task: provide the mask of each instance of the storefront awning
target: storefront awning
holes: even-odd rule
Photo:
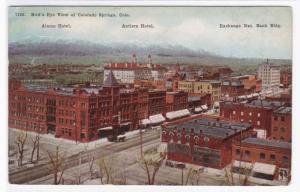
[[[217,107],[215,108],[219,107],[219,102],[215,102],[214,105],[214,107]]]
[[[130,122],[125,122],[120,124],[122,126],[130,125],[132,123]]]
[[[190,112],[186,109],[182,110],[181,110],[169,112],[166,114],[167,119],[171,119],[170,120],[177,118],[184,117],[190,115]]]
[[[204,110],[207,110],[208,109],[207,105],[203,105],[200,107]]]
[[[101,130],[112,130],[113,128],[114,127],[111,126],[107,127],[99,128],[98,131]]]
[[[202,108],[201,107],[197,107],[193,110],[196,112],[202,112]]]
[[[248,162],[235,160],[232,166],[238,168],[248,169],[252,169],[252,163]]]
[[[166,120],[163,116],[162,114],[156,114],[158,115],[153,115],[149,117],[150,123],[153,124],[164,122]]]
[[[151,123],[149,119],[145,118],[146,119],[141,120],[141,122],[143,125],[147,125]]]
[[[254,164],[253,171],[253,172],[260,173],[268,175],[274,175],[276,170],[276,166],[271,164],[261,163],[257,162]]]

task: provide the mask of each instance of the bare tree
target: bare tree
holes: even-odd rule
[[[156,175],[163,163],[163,161],[165,158],[165,154],[161,154],[156,151],[158,150],[153,150],[147,152],[140,157],[139,162],[142,168],[143,169],[145,170],[147,177],[147,184],[152,185],[154,185]]]
[[[65,159],[64,155],[60,155],[59,152],[59,146],[56,146],[56,151],[53,153],[52,153],[48,151],[47,152],[49,160],[49,165],[50,163],[49,169],[53,174],[54,180],[54,184],[57,185],[61,183],[63,174],[65,170],[66,166],[65,165]]]
[[[96,162],[98,163],[99,171],[99,175],[101,182],[101,184],[112,184],[114,180],[113,175],[113,170],[114,164],[113,157],[110,158],[106,157],[102,157]]]
[[[248,181],[250,173],[252,169],[252,164],[251,167],[244,166],[240,165],[238,168],[238,173],[235,174],[240,174],[236,183],[234,176],[235,170],[234,172],[234,168],[231,164],[231,166],[225,168],[225,184],[230,185],[235,185],[244,186],[248,184]]]
[[[32,144],[32,149],[30,162],[33,163],[35,162],[33,161],[35,150],[36,152],[36,162],[38,162],[39,158],[39,146],[40,138],[41,138],[39,134],[39,133],[33,138],[31,138]]]
[[[93,177],[94,171],[93,172],[94,158],[95,160],[94,156],[92,156],[89,162],[88,161],[90,175],[90,179],[94,178]]]
[[[15,142],[17,146],[18,154],[18,165],[19,167],[23,165],[24,149],[25,143],[27,139],[27,132],[23,133],[25,132],[20,132],[22,133],[19,133],[17,137]]]
[[[191,181],[191,185],[199,185],[200,177],[201,177],[201,173],[203,173],[203,170],[201,169],[197,169],[199,170],[192,170],[190,178]]]

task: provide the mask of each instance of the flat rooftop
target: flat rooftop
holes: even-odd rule
[[[277,113],[284,114],[291,113],[292,113],[292,107],[287,107],[283,106],[281,107],[274,112]]]
[[[254,101],[250,101],[252,102],[245,104],[249,106],[260,107],[268,108],[272,109],[280,107],[284,105],[285,104],[284,102],[276,101],[259,100],[258,100],[252,100]]]
[[[251,124],[247,123],[231,123],[227,121],[220,121],[212,119],[206,119],[200,118],[202,119],[196,119],[174,125],[170,125],[166,127],[166,129],[170,129],[172,130],[176,128],[178,131],[182,131],[185,128],[186,133],[190,133],[193,128],[194,132],[198,134],[202,131],[203,134],[206,135],[219,138],[223,138],[224,139],[237,133],[241,131],[246,130],[251,127]]]
[[[250,138],[245,138],[247,139],[242,140],[242,144],[252,144],[264,146],[273,147],[288,149],[291,149],[291,143],[282,141],[270,140],[259,138],[254,138],[248,137]]]

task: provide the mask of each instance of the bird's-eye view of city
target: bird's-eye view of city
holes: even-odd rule
[[[8,176],[10,184],[39,185],[148,185],[251,186],[255,185],[274,186],[289,185],[291,180],[292,106],[292,25],[291,10],[285,7],[102,7],[9,7],[8,124]]]

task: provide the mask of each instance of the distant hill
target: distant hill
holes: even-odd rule
[[[147,46],[143,45],[139,45],[132,43],[95,43],[86,41],[58,40],[49,39],[37,40],[28,39],[19,42],[9,43],[9,59],[10,63],[35,63],[40,64],[44,63],[49,64],[67,64],[71,63],[78,64],[91,64],[102,65],[111,62],[131,62],[131,56],[134,52],[138,58],[138,62],[144,63],[147,62],[147,57],[150,53],[152,56],[153,63],[168,64],[174,64],[178,63],[183,65],[186,64],[213,65],[229,66],[237,70],[244,68],[256,68],[257,64],[261,63],[265,60],[261,59],[230,58],[225,57],[208,52],[204,50],[198,50],[196,51],[183,46],[165,45],[167,46],[155,45],[151,45]],[[273,63],[283,65],[291,65],[291,60],[272,60]]]

